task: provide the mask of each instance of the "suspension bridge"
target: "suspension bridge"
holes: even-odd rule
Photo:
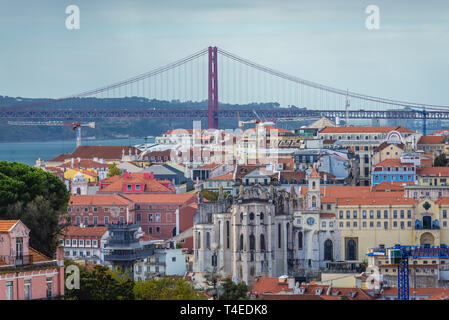
[[[33,103],[18,103],[0,107],[0,119],[32,119],[63,120],[138,118],[190,118],[194,119],[207,118],[209,128],[219,128],[219,119],[232,118],[256,118],[252,109],[238,107],[238,105],[250,104],[258,105],[257,115],[264,119],[274,120],[284,118],[328,118],[351,119],[395,119],[422,120],[425,135],[427,120],[449,120],[449,106],[427,104],[376,97],[336,88],[305,80],[256,63],[216,47],[208,47],[184,58],[156,69],[119,82],[58,99],[48,99]],[[198,106],[204,101],[208,107],[174,108],[132,108],[124,103],[118,107],[113,103],[123,97],[134,97],[144,104],[152,100],[169,101],[171,106],[186,101]],[[84,101],[87,107],[79,108],[80,101]]]

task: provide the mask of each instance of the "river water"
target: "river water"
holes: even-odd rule
[[[76,143],[74,139],[73,141],[57,141],[35,142],[16,142],[0,143],[0,161],[15,161],[24,163],[30,165],[35,165],[36,160],[40,158],[44,160],[48,160],[53,158],[62,153],[72,153],[76,148]],[[126,138],[124,139],[96,140],[84,140],[82,145],[102,145],[104,146],[109,145],[132,146],[145,143],[145,138]],[[151,143],[155,139],[147,139],[147,143]]]

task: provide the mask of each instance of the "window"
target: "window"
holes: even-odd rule
[[[161,219],[160,214],[161,213],[157,213],[155,219],[156,222],[160,222],[160,217]]]
[[[397,210],[394,210],[393,213],[393,218],[396,219],[397,217]]]
[[[70,246],[70,239],[65,239],[65,246]]]
[[[78,215],[76,218],[76,225],[80,225],[80,218]]]
[[[384,219],[388,219],[388,210],[384,210]]]
[[[24,299],[27,300],[31,300],[31,280],[25,280],[24,285]]]
[[[138,213],[136,215],[136,221],[139,222],[141,221],[141,215],[142,214]]]
[[[400,210],[400,217],[402,220],[405,216],[404,215],[404,210]]]
[[[278,248],[281,248],[281,224],[278,224]]]
[[[6,300],[12,300],[14,299],[13,292],[13,283],[12,281],[8,281],[6,284]]]
[[[374,217],[374,211],[372,210],[370,210],[370,219],[373,219]]]
[[[362,213],[363,220],[364,218],[365,220],[367,216],[366,211],[367,210],[363,210]]]
[[[342,219],[343,219],[343,211],[339,211],[339,218]]]
[[[96,212],[98,211],[98,208],[97,207],[93,207],[93,211]]]
[[[98,224],[98,216],[94,216],[93,219],[94,226],[97,226]]]
[[[79,246],[82,247],[84,246],[84,240],[83,239],[79,239]]]
[[[89,225],[88,218],[89,217],[84,217],[84,225],[87,226]]]
[[[380,219],[381,217],[381,210],[377,210],[377,218]]]
[[[72,246],[75,247],[77,246],[77,239],[72,239]]]
[[[132,185],[128,184],[127,187],[128,192],[129,191],[132,190]]]
[[[404,221],[401,221],[400,223],[401,229],[404,229],[405,225]]]
[[[349,220],[346,224],[346,227],[349,228],[350,228],[350,224]]]
[[[91,245],[91,240],[90,239],[86,239],[86,247],[90,247]]]
[[[354,210],[353,213],[353,218],[356,219],[357,219],[357,211]]]
[[[333,222],[329,222],[329,227],[333,228],[331,227],[333,227]]]
[[[151,227],[149,227],[149,231],[148,232],[149,234],[153,234],[153,228]]]
[[[377,228],[380,228],[381,227],[381,223],[379,220],[377,223]]]
[[[209,249],[210,249],[210,233],[208,232],[206,232],[206,248]],[[156,231],[159,233],[159,230]],[[159,228],[158,226],[157,228]]]
[[[140,191],[140,184],[136,184],[136,190]]]
[[[397,227],[397,221],[394,221],[393,223],[393,227]]]
[[[324,220],[322,223],[322,227],[325,228],[326,227],[326,223]]]
[[[124,222],[124,217],[122,216],[120,216],[120,220],[119,220],[122,225]]]
[[[160,233],[160,227],[156,227],[156,233]]]
[[[148,221],[151,222],[153,221],[153,214],[149,214],[148,217]]]
[[[362,224],[362,227],[365,228],[366,228],[367,225],[365,220]]]
[[[172,262],[176,262],[176,257],[172,257]]]
[[[387,229],[388,229],[388,222],[385,221],[384,224],[384,228]]]
[[[261,251],[264,251],[265,249],[265,238],[263,234],[261,234],[260,237],[260,247]],[[300,245],[298,242],[298,246],[300,250],[302,247],[302,240]],[[298,236],[299,238],[299,233]]]
[[[104,218],[104,225],[108,225],[109,223],[109,218],[110,217],[106,216]]]
[[[264,222],[264,213],[261,212],[260,215],[260,223],[263,224]]]
[[[92,245],[93,247],[97,247],[98,245],[98,241],[96,240],[92,240]]]
[[[230,247],[230,222],[228,221],[226,221],[226,233],[227,249],[231,248]]]
[[[447,210],[443,210],[443,218],[447,218]]]
[[[447,221],[444,221],[443,223],[443,227],[447,227]]]
[[[407,218],[409,218],[410,220],[411,216],[411,210],[407,210]]]
[[[249,216],[250,221],[253,221],[254,219],[254,214],[252,211]]]
[[[374,222],[371,221],[370,224],[370,228],[374,228]]]
[[[350,219],[350,212],[348,209],[346,212],[346,218],[349,219]]]

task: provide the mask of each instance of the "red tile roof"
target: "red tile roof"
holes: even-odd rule
[[[123,192],[123,184],[145,184],[144,192],[158,192],[171,193],[174,191],[161,183],[163,182],[147,176],[149,173],[128,173],[125,175],[119,175],[108,178],[101,181],[102,184],[111,183],[98,191],[101,193],[114,193]]]
[[[77,157],[74,161],[73,167],[76,168],[109,168],[109,164],[102,163],[98,162],[88,159],[80,159],[79,161]],[[72,161],[70,160],[58,166],[58,167],[63,168],[71,168],[72,166]]]
[[[417,175],[420,176],[427,176],[444,177],[448,177],[449,175],[449,167],[420,167],[422,168],[417,168]]]
[[[192,199],[197,199],[197,194],[126,194],[122,196],[136,203],[166,203],[182,205]]]
[[[11,228],[15,226],[19,221],[20,220],[0,220],[0,232],[7,232],[11,230]]]
[[[377,152],[381,151],[390,146],[398,147],[399,148],[403,150],[404,150],[405,146],[403,143],[396,144],[385,141],[386,142],[383,142],[377,147],[373,150],[373,152]]]
[[[123,151],[125,155],[130,155],[128,151],[131,151],[131,155],[140,154],[141,152],[140,150],[132,146],[79,146],[70,156],[74,158],[88,159],[99,158],[107,160],[117,160],[122,158]]]
[[[89,236],[96,237],[101,237],[108,231],[107,227],[86,227],[72,226],[68,226],[62,231],[62,235],[65,237],[76,237],[74,236],[83,237]]]
[[[32,261],[33,263],[37,262],[48,261],[53,260],[39,252],[33,248],[31,247],[29,247],[29,255],[33,256],[32,257]]]
[[[132,202],[118,195],[106,195],[98,194],[96,195],[71,195],[69,202],[69,206],[87,206],[91,205],[100,206],[108,206],[112,205],[117,206],[129,206]]]
[[[445,136],[422,136],[418,142],[418,144],[443,144],[445,139]]]
[[[229,173],[222,175],[211,178],[208,180],[233,180],[233,173]]]
[[[375,165],[375,167],[412,167],[415,165],[411,163],[401,163],[401,159],[397,158],[395,159],[386,159],[382,161]]]
[[[401,133],[413,133],[413,131],[407,128],[401,126],[397,127],[393,127],[383,126],[379,127],[375,126],[349,126],[347,127],[326,127],[321,130],[320,133],[387,133],[391,131],[397,131]]]

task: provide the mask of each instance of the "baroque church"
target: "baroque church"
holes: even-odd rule
[[[225,197],[221,187],[217,202],[205,202],[200,198],[197,212],[194,217],[194,259],[193,272],[216,272],[222,275],[231,275],[236,282],[244,281],[251,286],[257,276],[278,277],[283,275],[302,276],[326,267],[327,262],[340,260],[340,238],[336,227],[335,214],[320,214],[321,208],[320,176],[314,167],[308,179],[308,188],[306,193],[296,192],[292,185],[290,191],[276,190],[271,186],[267,189],[257,184],[245,189],[241,184],[238,194]]]

